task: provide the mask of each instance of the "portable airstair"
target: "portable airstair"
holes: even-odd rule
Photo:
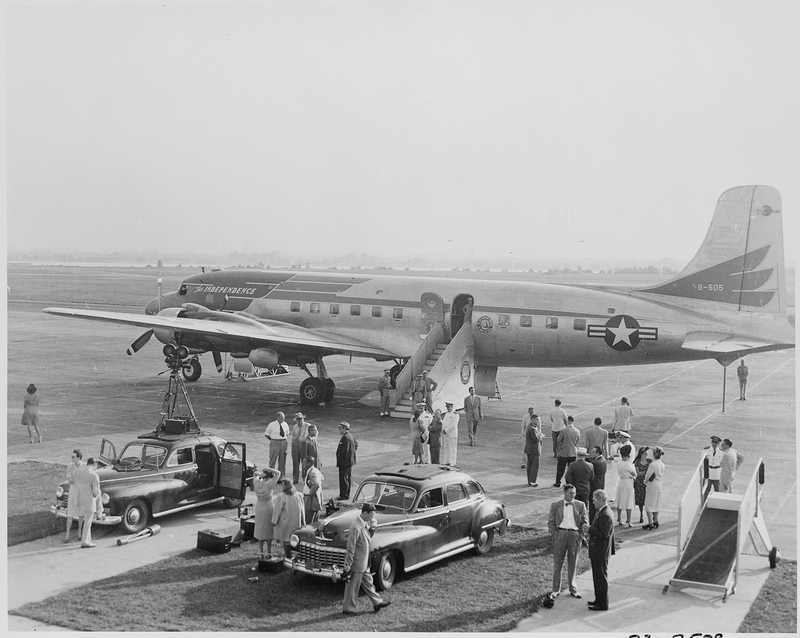
[[[464,324],[458,332],[448,343],[441,323],[437,322],[423,340],[419,347],[406,364],[396,379],[397,400],[390,413],[393,418],[411,418],[414,409],[412,392],[413,382],[417,374],[427,370],[431,378],[438,383],[432,400],[433,408],[445,411],[445,401],[453,402],[456,407],[461,407],[468,392],[468,386],[473,383],[474,363],[472,333],[470,324]]]
[[[758,554],[768,556],[770,567],[775,568],[780,557],[777,547],[772,546],[761,507],[765,470],[763,460],[759,459],[755,470],[744,494],[710,492],[704,502],[703,497],[706,480],[703,470],[704,458],[693,475],[679,506],[678,529],[678,562],[672,577],[661,593],[666,594],[670,586],[681,588],[697,588],[722,592],[724,603],[731,593],[735,593],[741,556],[749,538]]]

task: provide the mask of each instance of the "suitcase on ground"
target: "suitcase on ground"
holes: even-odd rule
[[[258,571],[261,572],[277,573],[283,570],[283,557],[269,557],[271,558],[259,559],[258,564]]]
[[[231,535],[218,532],[211,530],[198,531],[197,545],[197,549],[199,549],[214,553],[222,553],[230,551],[231,543]]]

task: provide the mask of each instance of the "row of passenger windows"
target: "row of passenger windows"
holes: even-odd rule
[[[519,315],[519,327],[528,328],[533,327],[533,317],[529,315]],[[545,317],[545,325],[546,329],[559,329],[559,317]],[[511,314],[499,314],[498,321],[500,328],[508,328],[511,324]],[[587,327],[586,319],[573,319],[573,331],[584,331]],[[350,316],[362,316],[362,305],[350,304]],[[371,317],[383,317],[383,306],[371,306]],[[319,314],[321,310],[321,303],[312,301],[309,306],[310,314]],[[330,303],[328,309],[330,315],[340,315],[340,304]],[[403,307],[394,307],[391,316],[395,319],[402,319],[404,311]],[[290,307],[291,312],[301,312],[301,302],[291,302]]]
[[[497,317],[500,328],[508,328],[511,324],[511,316],[508,314],[501,314]],[[528,315],[520,315],[519,320],[519,326],[525,328],[530,328],[533,324],[533,317]],[[545,317],[545,327],[548,329],[557,329],[559,326],[559,317]],[[586,319],[573,319],[573,330],[580,331],[586,330],[587,324]]]
[[[340,315],[340,304],[334,303],[328,304],[328,311],[330,315]],[[361,305],[350,304],[350,316],[361,316],[362,310]],[[309,305],[309,311],[313,314],[319,314],[321,311],[321,304],[318,302],[311,302]],[[371,309],[371,317],[383,317],[383,307],[374,305]],[[395,319],[402,319],[404,314],[404,309],[400,307],[392,308],[392,317]],[[291,302],[290,307],[291,312],[301,312],[301,302]]]

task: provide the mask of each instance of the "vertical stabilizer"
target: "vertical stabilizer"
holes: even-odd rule
[[[786,312],[784,269],[784,255],[781,199],[778,190],[768,186],[741,186],[725,191],[719,198],[713,219],[702,246],[689,264],[675,277],[663,284],[639,291],[660,295],[728,304],[740,311],[752,311],[782,314]]]

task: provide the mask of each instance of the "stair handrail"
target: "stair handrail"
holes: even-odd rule
[[[397,391],[397,396],[400,397],[406,389],[410,387],[413,380],[418,373],[421,373],[427,360],[438,344],[444,340],[444,332],[442,322],[436,322],[396,378],[395,387]]]

